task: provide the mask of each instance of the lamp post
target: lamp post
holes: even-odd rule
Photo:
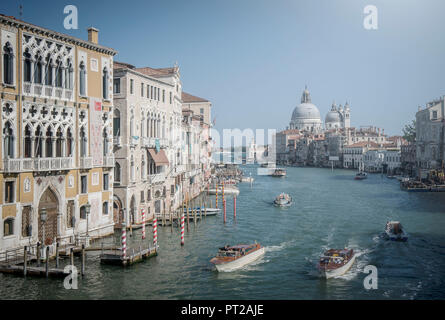
[[[87,226],[86,235],[88,238],[89,234],[89,218],[91,206],[89,202],[87,202],[87,204],[85,206],[86,217],[87,221]]]
[[[45,247],[45,224],[47,220],[47,213],[46,208],[42,208],[42,210],[40,212],[40,221],[41,219],[43,229],[42,242],[43,243],[42,248],[43,250]],[[45,252],[45,250],[42,251]]]

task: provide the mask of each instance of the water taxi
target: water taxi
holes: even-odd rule
[[[285,177],[286,175],[286,170],[281,168],[277,168],[272,174],[273,177]]]
[[[224,190],[224,194],[227,195],[238,195],[240,192],[238,188],[234,186],[225,186]],[[216,195],[217,189],[215,188],[210,188],[207,192],[211,195]],[[218,194],[222,195],[222,187],[219,187],[218,190]]]
[[[352,249],[348,249],[331,249],[325,252],[323,256],[321,256],[318,266],[319,271],[321,275],[327,279],[345,274],[349,270],[353,264],[355,260],[356,256]]]
[[[280,194],[280,195],[276,197],[273,203],[275,206],[284,207],[290,206],[292,203],[292,198],[290,195],[283,193]]]
[[[219,249],[217,256],[211,259],[210,262],[215,265],[217,272],[228,272],[236,270],[262,257],[265,253],[265,248],[256,242],[255,244],[245,245],[239,245],[231,246],[227,245]]]
[[[387,234],[388,239],[395,241],[407,241],[408,238],[400,222],[398,221],[388,221],[385,228],[386,236]]]

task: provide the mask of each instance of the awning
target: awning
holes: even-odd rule
[[[160,149],[158,153],[156,153],[156,149],[150,148],[148,150],[150,154],[150,155],[156,164],[157,166],[168,165],[169,165],[169,162],[164,150],[162,149]]]

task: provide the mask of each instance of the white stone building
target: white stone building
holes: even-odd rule
[[[317,106],[312,103],[310,94],[306,86],[302,94],[301,103],[295,107],[293,111],[291,120],[289,125],[289,129],[297,129],[301,131],[314,132],[320,132],[322,129],[322,123],[319,110],[318,110]]]

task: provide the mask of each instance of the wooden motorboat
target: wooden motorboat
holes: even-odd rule
[[[319,271],[321,275],[327,279],[345,274],[349,270],[353,264],[355,260],[356,256],[352,249],[348,249],[330,249],[323,254],[320,259],[318,266]]]
[[[239,190],[237,187],[233,186],[228,186],[224,188],[224,194],[227,195],[238,195],[240,191]],[[210,195],[215,195],[217,191],[216,188],[210,188],[208,192],[209,192]],[[222,189],[221,186],[218,190],[218,194],[222,195]]]
[[[286,170],[281,168],[277,168],[272,174],[273,177],[285,177],[286,175]]]
[[[389,239],[395,241],[407,241],[408,237],[399,221],[388,221],[385,228],[385,232],[388,238]]]
[[[226,245],[226,246],[219,248],[217,256],[211,259],[210,262],[215,265],[217,272],[228,272],[236,270],[262,257],[265,253],[265,249],[260,244],[256,243],[255,244],[245,245],[242,244],[233,246]]]
[[[280,194],[280,195],[276,197],[273,203],[275,206],[284,207],[290,206],[292,203],[292,198],[290,195],[283,193]]]

